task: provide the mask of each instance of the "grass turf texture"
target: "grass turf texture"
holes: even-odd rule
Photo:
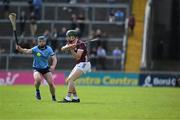
[[[180,88],[152,88],[130,87],[100,87],[78,86],[77,88],[79,96],[81,99],[81,103],[71,103],[65,104],[53,102],[52,103],[48,87],[46,86],[41,86],[42,101],[37,101],[34,96],[35,90],[33,86],[0,86],[0,120],[13,119],[24,119],[39,119],[37,120],[44,119],[50,120],[59,119],[88,120],[92,119],[96,120],[105,119],[119,119],[127,120],[132,119],[143,120],[150,119],[157,120],[155,119],[161,120],[165,119],[166,120],[180,120]],[[60,100],[65,95],[66,91],[66,87],[60,86],[56,86],[57,99]]]

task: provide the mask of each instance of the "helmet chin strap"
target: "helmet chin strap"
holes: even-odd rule
[[[46,47],[46,45],[41,46],[39,45],[37,46],[41,49],[45,49]]]
[[[68,43],[72,44],[74,41],[74,44],[76,44],[78,40],[76,37],[73,41],[68,41]]]

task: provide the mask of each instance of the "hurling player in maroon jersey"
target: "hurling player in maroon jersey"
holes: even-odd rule
[[[65,103],[72,102],[80,102],[80,99],[78,98],[75,86],[75,80],[80,77],[83,73],[90,72],[91,70],[91,65],[88,59],[88,54],[86,45],[78,38],[78,34],[76,30],[68,30],[66,34],[67,40],[67,44],[61,48],[62,51],[66,51],[68,50],[76,60],[76,62],[77,62],[75,66],[69,75],[66,79],[66,81],[68,85],[68,92],[66,97],[61,101],[59,101]],[[73,95],[73,97],[71,100],[71,95]]]

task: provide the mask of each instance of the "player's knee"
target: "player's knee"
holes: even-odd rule
[[[37,76],[34,77],[35,81],[40,82],[41,80],[41,78]]]
[[[69,79],[67,77],[65,80],[67,84],[69,80]]]
[[[74,81],[70,78],[67,78],[66,81],[66,83],[72,82]]]
[[[35,85],[40,85],[41,83],[41,81],[39,80],[35,80]]]

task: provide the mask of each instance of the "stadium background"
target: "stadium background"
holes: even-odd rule
[[[97,42],[88,43],[88,48],[93,70],[92,72],[82,76],[76,83],[80,88],[80,92],[86,89],[92,90],[92,89],[105,91],[110,88],[109,93],[117,91],[116,96],[121,96],[120,101],[126,98],[122,92],[126,92],[127,96],[134,96],[128,99],[132,100],[138,96],[130,94],[133,90],[138,95],[140,90],[145,97],[140,99],[146,104],[146,97],[153,100],[156,95],[152,93],[154,92],[162,96],[151,104],[157,103],[155,107],[167,104],[169,109],[157,109],[157,113],[153,113],[151,109],[140,110],[140,113],[134,112],[132,107],[125,110],[133,112],[133,114],[125,114],[125,111],[115,117],[119,112],[112,109],[112,116],[106,119],[178,119],[180,116],[178,115],[179,105],[177,100],[179,95],[179,89],[174,87],[180,86],[179,63],[180,54],[179,39],[179,22],[180,2],[177,0],[118,0],[43,0],[39,9],[34,6],[34,8],[31,0],[24,1],[22,0],[12,0],[7,4],[9,0],[3,0],[0,4],[0,10],[3,12],[0,15],[0,87],[2,93],[0,97],[3,98],[0,105],[5,110],[0,112],[2,119],[23,119],[16,112],[11,116],[5,116],[5,111],[12,107],[10,105],[5,109],[4,103],[8,103],[8,99],[14,96],[5,94],[5,91],[10,91],[6,93],[15,94],[11,90],[15,91],[29,89],[26,91],[33,89],[32,68],[32,56],[19,54],[15,49],[13,35],[11,25],[8,19],[8,13],[13,12],[17,13],[17,29],[19,41],[22,47],[30,48],[35,45],[37,36],[42,34],[48,36],[48,44],[52,46],[57,55],[58,62],[54,76],[56,85],[64,85],[64,79],[73,67],[75,62],[71,56],[60,51],[60,47],[65,43],[65,31],[69,29],[74,29],[79,30],[79,36],[84,40],[91,39],[97,37],[101,40]],[[135,16],[135,27],[133,32],[130,28],[130,18]],[[19,98],[14,100],[17,111],[20,110]],[[32,22],[36,19],[37,31],[32,30]],[[140,88],[134,86],[157,87],[161,87],[157,89],[152,88],[148,89]],[[22,11],[26,12],[24,18],[20,18]],[[105,114],[101,113],[98,118],[104,119]],[[44,119],[53,119],[48,113],[47,118],[40,116]],[[106,54],[97,52],[103,48]],[[31,119],[31,113],[26,117]],[[62,114],[64,119],[69,117]],[[23,31],[23,23],[25,19],[25,25]],[[102,88],[102,86],[110,86],[107,88]],[[120,88],[123,86],[129,86],[126,88]],[[149,92],[151,96],[145,96]],[[90,109],[93,105],[87,105]],[[140,108],[146,108],[143,104]],[[59,91],[64,90],[61,86]],[[77,115],[76,119],[82,118]],[[32,15],[33,10],[36,17]],[[77,114],[73,109],[71,112]],[[169,114],[164,116],[163,112]],[[115,96],[111,96],[113,101]],[[99,95],[98,92],[94,96]],[[168,98],[172,95],[172,99]],[[47,106],[48,101],[45,101]],[[164,104],[159,104],[163,101]],[[54,119],[58,116],[57,113]],[[160,88],[162,87],[169,87],[167,88]],[[165,103],[163,99],[167,100]],[[90,115],[84,113],[83,115]],[[96,118],[91,116],[89,118]],[[35,116],[33,119],[37,119]]]

